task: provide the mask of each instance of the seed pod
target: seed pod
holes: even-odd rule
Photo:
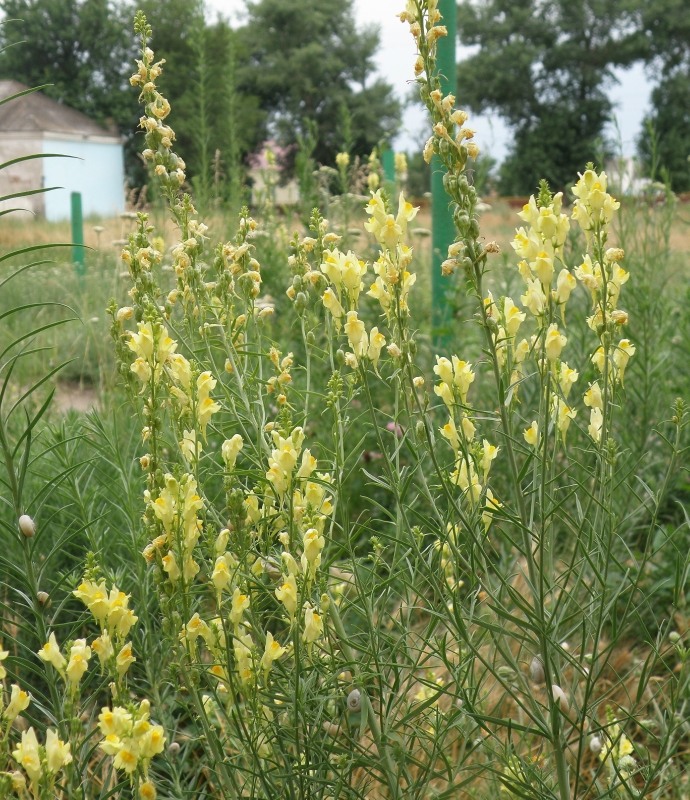
[[[553,698],[556,704],[562,712],[566,712],[569,707],[569,703],[566,695],[562,688],[555,684],[551,686]]]
[[[539,685],[545,683],[545,676],[543,663],[539,657],[535,656],[532,660],[529,668],[530,680],[535,684]]]
[[[347,701],[347,707],[349,712],[355,713],[361,711],[361,693],[359,689],[354,689],[348,694]]]
[[[30,538],[34,536],[36,528],[35,524],[32,518],[28,514],[24,514],[20,516],[18,522],[19,528],[21,532],[26,538]]]

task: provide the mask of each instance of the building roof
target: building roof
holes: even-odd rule
[[[0,133],[20,132],[51,133],[63,133],[86,136],[103,136],[114,138],[120,138],[82,113],[50,98],[37,90],[0,106]],[[26,91],[29,87],[15,80],[0,80],[0,101],[19,92]]]

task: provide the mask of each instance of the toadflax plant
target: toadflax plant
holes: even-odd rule
[[[574,186],[570,216],[565,198],[543,184],[521,211],[511,276],[489,270],[497,246],[480,237],[476,195],[464,168],[479,150],[453,95],[443,95],[435,68],[437,43],[446,33],[434,0],[410,0],[402,14],[418,46],[414,72],[433,124],[424,158],[440,155],[457,235],[442,271],[465,279],[474,302],[479,336],[458,337],[428,364],[415,323],[416,260],[407,232],[419,211],[405,198],[375,187],[364,211],[374,256],[369,262],[344,244],[317,208],[285,254],[287,333],[277,341],[277,303],[264,293],[264,275],[277,265],[259,263],[261,224],[243,208],[234,240],[216,245],[185,190],[185,163],[176,151],[170,104],[156,86],[163,69],[148,46],[152,31],[141,12],[134,21],[142,52],[131,82],[140,91],[146,160],[175,226],[177,241],[164,253],[145,213],[121,256],[130,274],[129,306],[111,305],[113,340],[141,436],[141,539],[150,582],[138,580],[138,608],[107,568],[92,555],[71,596],[89,611],[80,636],[63,641],[44,625],[36,655],[51,695],[39,710],[49,723],[22,731],[13,723],[27,708],[27,689],[12,689],[2,710],[0,765],[8,792],[30,796],[262,798],[529,798],[680,797],[688,690],[688,649],[669,619],[634,643],[623,639],[643,618],[643,583],[649,563],[660,556],[663,502],[684,456],[685,406],[680,400],[656,437],[667,449],[666,476],[653,486],[618,441],[625,419],[626,385],[635,380],[634,321],[625,313],[625,255],[612,239],[611,225],[618,208],[604,174],[588,164]],[[675,573],[671,614],[683,611],[686,566]],[[582,230],[583,252],[571,250],[569,231]],[[523,293],[510,297],[505,286],[518,281]],[[138,625],[146,631],[141,651],[135,646]]]

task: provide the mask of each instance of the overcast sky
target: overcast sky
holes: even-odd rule
[[[381,45],[377,59],[378,72],[394,87],[399,98],[404,101],[409,95],[409,81],[413,76],[414,44],[407,25],[400,22],[396,15],[404,8],[404,0],[355,0],[356,18],[359,25],[377,24],[380,30]],[[618,73],[621,83],[611,89],[610,95],[614,102],[623,151],[627,156],[635,153],[635,142],[640,130],[642,119],[648,107],[650,89],[641,65]],[[469,124],[476,130],[476,140],[482,150],[501,160],[509,144],[509,134],[499,119],[473,116]],[[395,143],[396,150],[412,150],[420,140],[426,138],[426,120],[421,107],[412,105],[404,113],[402,129]],[[241,21],[245,6],[245,0],[206,0],[210,15],[220,13],[234,22]],[[462,87],[458,93],[458,103],[462,106]]]

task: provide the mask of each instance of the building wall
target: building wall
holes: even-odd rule
[[[58,153],[77,158],[51,158],[43,160],[44,186],[54,186],[63,187],[45,194],[45,215],[48,220],[53,221],[70,218],[70,192],[80,192],[82,196],[82,208],[84,216],[95,215],[107,217],[122,213],[125,208],[123,146],[117,141],[97,141],[91,139],[45,134],[42,151],[46,153]]]
[[[43,186],[42,179],[43,159],[34,159],[0,170],[0,196],[28,190],[37,189]],[[40,134],[23,138],[15,133],[0,133],[0,164],[18,157],[44,152]],[[44,211],[44,194],[38,194],[27,197],[0,202],[0,210],[5,210],[9,208],[22,208],[33,212],[38,215],[42,215]]]

